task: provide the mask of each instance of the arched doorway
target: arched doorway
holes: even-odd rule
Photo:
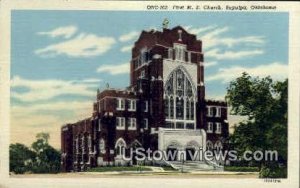
[[[180,147],[180,144],[176,141],[171,141],[168,145],[168,146],[166,150],[166,156],[168,161],[176,161],[178,157],[178,151]]]
[[[197,158],[196,154],[197,156],[196,150],[200,147],[198,143],[197,142],[193,140],[193,141],[188,142],[186,146],[185,153],[186,151],[186,160],[188,161],[192,161],[197,159]]]
[[[131,155],[132,159],[131,158],[132,162],[132,165],[137,165],[137,162],[136,155],[137,157],[136,153],[136,149],[140,148],[142,147],[141,143],[137,140],[135,140],[130,144],[129,148],[133,151],[132,153],[132,157]],[[129,152],[131,152],[130,150]]]

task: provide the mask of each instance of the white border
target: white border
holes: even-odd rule
[[[62,1],[54,0],[34,0],[32,1],[18,0],[9,1],[9,0],[0,1],[0,97],[0,128],[0,187],[41,187],[45,188],[60,187],[71,187],[73,188],[86,186],[95,187],[144,187],[170,187],[174,188],[181,187],[201,187],[205,186],[214,187],[242,187],[244,188],[257,186],[260,187],[299,187],[299,121],[299,80],[300,76],[299,72],[300,54],[300,6],[300,2],[205,2],[187,1],[179,2],[169,1],[165,2],[159,1],[152,2],[148,1],[144,2],[124,1],[92,1],[66,0]],[[289,89],[288,124],[289,128],[288,133],[288,142],[289,146],[288,155],[288,179],[282,179],[280,183],[266,183],[261,179],[250,179],[208,178],[191,179],[177,178],[164,178],[156,179],[148,177],[134,178],[79,178],[75,179],[69,178],[57,178],[53,179],[49,178],[10,178],[8,172],[9,167],[8,158],[10,111],[9,104],[10,106],[10,87],[9,83],[10,73],[10,20],[11,16],[10,12],[12,9],[35,10],[116,10],[146,10],[146,5],[179,5],[243,5],[276,5],[278,10],[252,10],[248,12],[289,12]]]

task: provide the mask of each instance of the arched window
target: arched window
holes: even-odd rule
[[[105,154],[105,142],[103,138],[101,140],[100,138],[99,145],[99,150],[101,154]]]
[[[222,150],[223,149],[223,145],[222,145],[221,141],[216,141],[215,145],[214,146],[215,150],[218,151]]]
[[[115,145],[116,153],[117,156],[121,156],[125,155],[126,142],[125,142],[123,138],[119,138],[116,143]]]
[[[206,144],[206,148],[208,148],[205,150],[209,151],[212,151],[214,149],[213,144],[212,142],[208,140]]]
[[[165,84],[164,99],[166,124],[168,125],[171,123],[175,125],[174,128],[182,128],[183,124],[185,129],[188,123],[189,128],[195,128],[195,116],[196,94],[195,89],[187,72],[183,70],[185,68],[179,67],[172,72],[169,76]]]

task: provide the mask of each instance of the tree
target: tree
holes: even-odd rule
[[[36,135],[37,141],[33,142],[31,148],[19,143],[10,145],[10,172],[21,173],[29,172],[38,173],[55,173],[59,172],[60,168],[60,152],[48,144],[48,140],[50,139],[50,135],[47,133],[39,133]]]
[[[48,140],[50,139],[50,135],[47,133],[39,133],[36,135],[37,141],[31,144],[34,151],[35,151],[37,155],[37,159],[34,166],[33,171],[33,172],[38,173],[55,173],[59,172],[60,168],[60,152],[58,151],[48,144]]]
[[[280,81],[275,82],[269,77],[260,79],[259,77],[253,78],[245,72],[242,76],[231,82],[227,90],[227,94],[226,98],[231,108],[231,113],[235,115],[247,116],[248,120],[239,124],[235,129],[234,133],[230,138],[230,142],[233,148],[240,154],[247,150],[253,150],[251,151],[259,150],[263,151],[270,150],[274,150],[278,151],[279,161],[276,162],[272,161],[263,161],[259,162],[255,161],[251,161],[249,164],[251,163],[259,166],[261,170],[260,177],[283,177],[287,175],[281,171],[286,171],[287,163],[287,109],[288,87],[288,81],[278,82]]]
[[[13,172],[20,174],[18,173],[23,173],[27,171],[31,171],[32,164],[34,163],[36,156],[35,152],[31,150],[26,146],[22,144],[16,143],[18,144],[11,144],[9,149],[10,155],[10,171]]]

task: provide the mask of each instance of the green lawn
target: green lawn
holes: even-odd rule
[[[117,171],[119,172],[124,171],[152,171],[152,169],[147,167],[131,166],[117,166],[111,167],[108,166],[104,167],[98,167],[89,169],[88,172],[106,172]]]

